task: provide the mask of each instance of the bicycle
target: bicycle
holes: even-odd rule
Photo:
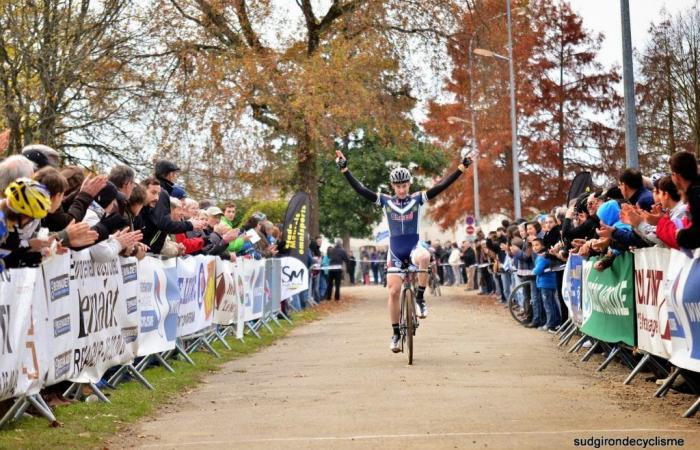
[[[429,272],[429,282],[428,284],[430,289],[431,295],[437,296],[441,296],[440,282],[434,270],[436,264],[431,262]]]
[[[508,302],[507,306],[513,318],[520,324],[525,324],[528,320],[529,311],[531,308],[531,291],[530,286],[535,277],[530,270],[518,270],[516,273],[521,282],[513,288],[508,298]],[[522,306],[518,303],[517,299],[519,291],[522,291]]]
[[[416,313],[415,291],[413,285],[417,273],[428,273],[429,269],[420,269],[412,265],[405,265],[400,268],[388,268],[386,274],[400,274],[403,279],[402,287],[400,297],[400,314],[399,325],[401,337],[401,352],[404,352],[404,343],[407,348],[409,366],[413,364],[413,338],[419,325]]]
[[[516,273],[521,282],[513,288],[508,298],[508,302],[507,306],[513,318],[520,324],[524,324],[528,321],[528,317],[531,316],[531,286],[536,277],[531,270],[518,270]],[[564,270],[565,266],[561,265],[544,270],[547,272],[559,272]],[[522,307],[517,302],[518,293],[521,289],[523,298]]]

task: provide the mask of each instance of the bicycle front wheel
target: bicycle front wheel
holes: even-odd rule
[[[412,366],[413,360],[413,340],[415,332],[415,306],[412,289],[404,289],[402,297],[405,327],[405,335],[408,358],[408,364]]]
[[[527,321],[527,314],[524,306],[527,305],[530,300],[529,295],[529,288],[530,282],[526,281],[519,284],[513,289],[508,299],[508,308],[512,316],[518,323],[523,324]],[[523,308],[520,307],[517,301],[518,294],[520,291],[523,298]]]

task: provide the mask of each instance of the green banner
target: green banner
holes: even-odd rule
[[[636,346],[636,329],[634,283],[634,257],[632,253],[626,252],[615,258],[612,266],[601,272],[590,268],[583,284],[582,306],[583,310],[583,323],[581,327],[582,332],[592,337],[605,342],[612,343],[622,342],[631,346]],[[597,258],[591,258],[587,264],[594,264]]]

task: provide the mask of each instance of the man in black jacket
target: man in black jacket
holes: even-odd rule
[[[161,160],[156,163],[155,168],[155,177],[159,181],[161,188],[160,194],[157,202],[154,207],[148,206],[144,207],[140,214],[143,225],[143,243],[149,246],[152,253],[159,254],[161,251],[167,235],[183,233],[194,230],[201,230],[204,225],[203,221],[196,219],[192,219],[188,221],[175,221],[171,218],[170,197],[173,188],[174,182],[180,169],[177,165],[169,161]]]
[[[340,298],[340,287],[342,275],[342,263],[348,264],[349,260],[346,252],[342,246],[342,239],[336,239],[334,247],[328,250],[327,254],[329,261],[329,266],[334,267],[328,270],[329,275],[328,286],[326,293],[326,300],[330,300],[334,282],[335,284],[335,296],[334,298],[337,302]]]

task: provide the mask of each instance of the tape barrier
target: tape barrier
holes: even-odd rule
[[[129,363],[137,357],[174,349],[176,338],[202,331],[213,325],[235,325],[237,336],[242,337],[244,323],[280,310],[282,301],[308,288],[308,270],[301,274],[291,258],[255,261],[240,259],[235,263],[204,255],[173,259],[147,257],[140,261],[133,258],[121,258],[99,263],[91,260],[89,249],[51,257],[38,268],[10,269],[0,274],[0,400],[38,393],[41,388],[67,380],[78,382],[97,382],[110,367]]]

